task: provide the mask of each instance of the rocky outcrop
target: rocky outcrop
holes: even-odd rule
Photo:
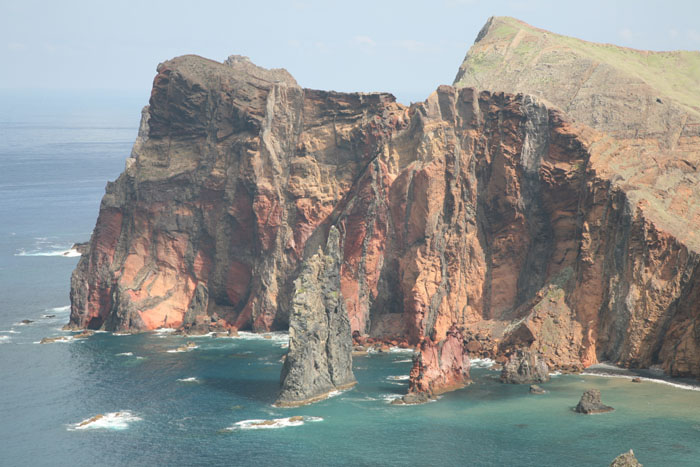
[[[609,412],[615,410],[612,407],[602,404],[601,399],[601,392],[597,389],[590,389],[584,392],[579,402],[575,408],[575,412],[585,414],[595,414]]]
[[[518,351],[510,357],[503,367],[500,378],[502,382],[514,384],[527,384],[547,382],[550,378],[549,373],[549,369],[544,359],[534,352],[526,351]]]
[[[427,402],[429,397],[463,387],[470,383],[470,364],[462,333],[454,326],[447,331],[445,339],[436,342],[429,338],[423,339],[418,346],[413,358],[413,366],[410,372],[409,387],[408,395],[403,397],[403,403],[420,403]]]
[[[281,374],[281,392],[275,405],[287,407],[302,405],[327,397],[331,391],[349,388],[357,383],[352,371],[352,341],[349,322],[344,301],[340,293],[340,264],[341,254],[338,229],[331,226],[325,251],[321,249],[304,263],[300,274],[296,281],[289,330],[290,337],[289,348]]]
[[[246,329],[261,331],[289,328],[301,265],[317,252],[332,224],[340,237],[340,299],[346,307],[351,330],[363,338],[393,340],[419,346],[411,381],[412,394],[457,387],[468,380],[468,353],[481,356],[509,355],[520,349],[538,354],[551,369],[575,371],[604,359],[628,367],[660,366],[672,376],[700,376],[700,236],[700,213],[694,200],[700,199],[700,126],[696,124],[694,102],[678,103],[693,90],[608,78],[647,75],[640,61],[622,70],[596,48],[583,50],[574,39],[550,43],[556,36],[496,18],[481,33],[454,86],[441,86],[423,102],[403,107],[389,94],[349,94],[302,89],[285,70],[265,70],[236,55],[222,64],[191,55],[161,63],[126,172],[108,186],[92,238],[73,275],[71,285],[71,327],[130,331],[169,326],[194,332]],[[524,84],[547,84],[526,94],[474,89],[490,82],[510,86],[519,72]],[[491,63],[510,63],[525,54],[532,59],[517,67],[491,68]],[[568,51],[561,71],[547,47]],[[621,117],[606,113],[626,89]],[[542,68],[556,74],[541,82],[529,75]],[[565,93],[572,80],[557,77],[575,75],[583,85]],[[629,116],[634,132],[620,125]],[[494,69],[505,76],[488,81]],[[653,93],[662,103],[641,99]],[[585,67],[576,60],[595,60]],[[599,80],[617,85],[602,88]]]
[[[622,454],[615,458],[609,467],[641,467],[643,466],[636,458],[631,448],[630,451]]]

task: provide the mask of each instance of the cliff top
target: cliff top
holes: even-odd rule
[[[572,119],[602,132],[607,136],[592,149],[591,169],[626,192],[633,209],[641,208],[658,227],[671,232],[696,251],[700,251],[700,236],[697,232],[700,225],[700,150],[700,53],[691,51],[653,52],[590,42],[549,32],[508,17],[491,17],[481,30],[461,65],[454,86],[534,95],[562,110]]]
[[[474,86],[479,87],[500,85],[503,90],[517,88],[532,88],[534,94],[546,94],[546,68],[559,69],[574,58],[595,64],[609,66],[628,76],[646,84],[655,90],[660,98],[669,98],[700,116],[700,51],[672,51],[660,52],[640,50],[608,44],[600,44],[558,34],[537,28],[517,19],[509,17],[491,17],[482,29],[460,68],[454,82],[455,87]]]

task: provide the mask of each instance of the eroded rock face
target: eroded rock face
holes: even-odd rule
[[[518,351],[510,357],[508,361],[503,367],[500,378],[502,382],[514,384],[527,384],[547,382],[550,378],[549,373],[549,369],[544,359],[535,352],[527,351]]]
[[[331,226],[325,251],[321,249],[303,264],[301,273],[296,280],[289,331],[290,338],[289,349],[281,374],[281,392],[275,405],[288,407],[310,403],[325,397],[332,391],[349,388],[356,383],[352,370],[352,341],[350,326],[344,301],[340,293],[340,266],[341,254],[338,229]]]
[[[71,285],[71,325],[76,328],[146,330],[161,327],[263,331],[288,328],[301,264],[323,245],[330,225],[336,225],[341,242],[340,291],[353,333],[420,345],[420,358],[411,375],[414,391],[437,391],[465,383],[465,354],[502,355],[521,349],[537,353],[551,369],[575,371],[604,359],[632,368],[659,365],[672,375],[700,377],[700,255],[697,169],[700,165],[700,131],[686,105],[687,121],[671,148],[669,132],[622,133],[611,119],[596,130],[571,121],[560,109],[528,95],[441,86],[423,102],[405,108],[389,94],[346,94],[302,89],[284,70],[264,70],[237,56],[223,64],[188,55],[161,64],[126,171],[108,187],[90,244],[73,275]],[[490,26],[474,47],[503,52]],[[585,89],[588,102],[595,102],[595,89]],[[650,122],[669,122],[662,111]]]

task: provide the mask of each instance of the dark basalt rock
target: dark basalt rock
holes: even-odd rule
[[[501,381],[505,383],[520,384],[528,384],[545,382],[549,381],[549,369],[547,364],[541,356],[533,352],[526,350],[520,350],[510,357],[509,361],[505,363],[501,375]]]
[[[590,389],[584,392],[578,404],[574,410],[579,413],[588,414],[593,414],[609,412],[614,410],[612,407],[602,404],[601,399],[601,392],[597,389]]]
[[[394,399],[390,404],[397,405],[408,405],[421,404],[429,402],[432,400],[431,395],[426,392],[412,392],[407,394],[400,398]]]
[[[290,337],[289,350],[281,374],[281,390],[276,406],[297,406],[317,401],[325,397],[332,391],[352,387],[356,382],[352,369],[352,341],[350,325],[344,301],[340,293],[340,268],[341,260],[340,237],[337,229],[333,225],[329,232],[325,252],[320,248],[316,254],[304,262],[301,273],[296,281],[289,330]]]
[[[609,467],[641,467],[643,466],[636,458],[631,448],[630,451],[622,454],[615,458]]]

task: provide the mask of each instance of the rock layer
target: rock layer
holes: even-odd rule
[[[296,281],[289,330],[289,350],[285,360],[281,375],[281,392],[275,405],[288,407],[302,405],[326,397],[331,391],[349,388],[356,383],[352,370],[352,341],[350,326],[344,301],[340,293],[340,263],[341,255],[339,233],[335,227],[331,226],[325,251],[321,249],[304,263],[300,274]]]
[[[389,94],[348,94],[302,89],[285,70],[264,70],[235,55],[222,64],[191,55],[161,63],[126,172],[107,186],[94,234],[71,279],[71,327],[114,330],[146,330],[159,327],[270,330],[287,328],[298,291],[294,284],[304,263],[323,245],[330,225],[336,226],[340,240],[340,299],[345,303],[351,330],[360,335],[421,345],[410,383],[414,391],[440,391],[466,382],[467,352],[511,354],[521,349],[537,353],[551,369],[577,370],[604,359],[634,368],[658,365],[671,375],[700,377],[700,258],[698,254],[700,134],[691,104],[678,106],[673,89],[660,96],[665,110],[646,120],[648,128],[633,134],[617,129],[615,122],[595,117],[577,120],[598,126],[597,130],[571,120],[552,99],[463,87],[465,76],[479,76],[478,60],[519,49],[525,33],[502,34],[495,21],[481,33],[457,87],[441,86],[423,102],[403,107]],[[602,90],[592,80],[585,93],[593,104]],[[683,127],[670,125],[679,111],[687,116]],[[592,105],[576,105],[574,114],[594,111]],[[661,121],[669,123],[667,132],[652,131]],[[502,37],[508,37],[510,48],[503,52]]]

